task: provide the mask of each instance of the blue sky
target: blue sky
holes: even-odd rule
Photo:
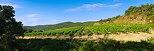
[[[55,24],[57,23],[69,21],[74,22],[80,22],[93,21],[97,21],[101,19],[105,19],[119,15],[123,15],[126,9],[130,6],[140,6],[142,4],[150,3],[154,4],[154,0],[0,0],[0,4],[3,5],[10,5],[14,6],[16,12],[15,15],[16,15],[15,17],[17,21],[22,21],[25,27],[26,26],[42,25],[51,24]]]

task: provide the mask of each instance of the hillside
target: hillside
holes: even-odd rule
[[[153,28],[154,30],[154,24],[150,24],[144,25],[140,24],[126,23],[115,23],[113,24],[105,24],[101,25],[89,26],[85,26],[75,27],[60,29],[47,31],[41,32],[39,32],[25,33],[25,35],[24,39],[38,38],[39,39],[49,38],[56,39],[73,39],[71,38],[76,39],[83,39],[90,40],[88,39],[93,40],[97,40],[107,37],[110,39],[122,40],[129,41],[138,41],[145,40],[149,38],[154,37],[154,33]],[[122,38],[119,38],[120,37]],[[130,37],[132,38],[129,38]],[[136,38],[137,37],[139,38]],[[134,38],[136,39],[133,39]]]
[[[71,38],[75,37],[74,38],[78,36],[78,38],[81,38],[86,36],[87,37],[91,36],[94,37],[98,35],[102,35],[102,37],[108,35],[112,37],[122,37],[128,36],[133,37],[137,36],[143,36],[140,38],[136,40],[139,40],[144,39],[144,40],[152,36],[153,38],[153,34],[151,35],[147,35],[147,37],[144,37],[143,39],[144,34],[146,36],[146,34],[150,34],[151,33],[149,29],[154,29],[154,14],[153,12],[154,8],[154,4],[145,4],[147,5],[142,5],[138,7],[134,6],[131,6],[127,9],[129,10],[126,10],[124,15],[120,15],[110,18],[103,20],[102,20],[95,22],[90,22],[78,23],[66,22],[53,25],[48,25],[35,27],[31,27],[32,29],[39,30],[39,28],[41,28],[40,30],[44,30],[44,32],[35,32],[25,33],[25,36],[33,37],[42,36],[46,36],[50,38],[52,38],[49,36],[54,36],[55,38],[58,37],[64,37],[64,39],[69,37]],[[137,35],[133,35],[138,33],[142,32],[140,35],[139,34]],[[122,35],[119,35],[118,36],[115,34],[121,34],[122,32]],[[124,34],[130,34],[128,35],[123,35]],[[127,39],[129,37],[126,37],[126,41]],[[119,38],[115,38],[117,39]]]
[[[51,25],[45,25],[31,26],[23,26],[29,29],[33,29],[33,31],[41,31],[39,30],[43,31],[46,31],[58,29],[67,28],[71,27],[84,26],[88,26],[93,25],[94,22],[75,22],[77,23],[69,22],[62,22],[64,23],[60,23]]]
[[[154,12],[153,14],[154,10],[154,4],[145,4],[147,5],[142,5],[137,7],[135,6],[131,6],[126,10],[124,15],[120,15],[110,18],[102,20],[95,22],[96,21],[90,22],[79,22],[75,23],[71,22],[65,22],[52,25],[45,25],[31,26],[24,26],[29,29],[33,29],[35,31],[41,31],[39,30],[44,31],[46,31],[58,29],[65,28],[73,27],[82,26],[97,25],[103,24],[116,23],[130,23],[145,24],[150,24],[154,23]]]
[[[149,24],[154,23],[154,4],[145,4],[147,5],[142,5],[138,7],[134,6],[130,6],[125,12],[125,14],[120,16],[121,15],[115,16],[117,17],[110,18],[103,20],[101,20],[95,23],[94,25],[106,24],[111,23],[132,23],[145,24]]]

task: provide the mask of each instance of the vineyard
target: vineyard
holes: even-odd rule
[[[106,24],[102,25],[88,26],[85,27],[85,26],[74,27],[61,29],[53,30],[49,31],[39,32],[25,33],[25,36],[34,36],[38,35],[45,36],[51,36],[49,35],[54,36],[62,36],[60,35],[67,36],[72,36],[70,37],[75,36],[79,36],[88,35],[89,36],[93,34],[115,34],[119,32],[124,32],[122,33],[129,32],[135,32],[133,33],[140,32],[145,32],[149,33],[149,28],[154,28],[154,24],[150,24],[146,25],[139,24],[127,23],[116,23],[112,24]]]

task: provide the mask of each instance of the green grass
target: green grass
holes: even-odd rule
[[[110,32],[112,34],[114,34],[118,32],[135,32],[133,33],[138,32],[147,32],[148,34],[149,30],[150,27],[154,29],[154,24],[150,24],[146,25],[139,24],[127,23],[115,23],[113,24],[106,24],[102,25],[88,26],[87,27],[83,26],[77,27],[67,28],[54,30],[42,32],[35,32],[29,33],[25,33],[26,36],[36,36],[37,35],[46,36],[50,35],[55,36],[61,36],[59,35],[68,36],[80,36],[85,35],[100,34],[108,34]]]

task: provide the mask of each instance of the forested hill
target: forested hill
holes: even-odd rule
[[[45,31],[59,29],[72,27],[83,26],[88,26],[93,25],[94,21],[90,21],[92,22],[75,22],[77,23],[69,22],[65,22],[52,25],[45,25],[31,26],[23,26],[29,29],[33,29],[35,31]]]
[[[134,23],[145,24],[149,24],[154,23],[154,4],[145,4],[147,5],[142,5],[137,7],[135,6],[130,6],[125,12],[125,14],[120,16],[121,15],[119,15],[115,17],[110,18],[103,20],[101,20],[94,24],[95,25],[103,24],[114,23]]]

